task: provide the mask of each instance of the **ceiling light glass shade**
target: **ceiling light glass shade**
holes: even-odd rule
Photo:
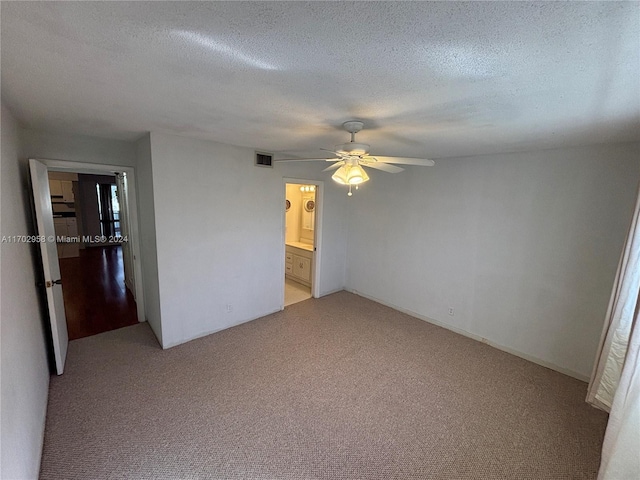
[[[356,164],[357,165],[344,165],[339,168],[332,176],[333,180],[340,184],[347,185],[357,185],[365,182],[369,180],[369,177],[366,172],[361,166]]]
[[[340,184],[346,185],[348,178],[347,180],[348,167],[347,165],[343,165],[332,175],[332,179],[336,182]]]
[[[357,185],[365,182],[369,180],[369,177],[364,169],[359,165],[355,165],[351,167],[348,176],[348,183],[352,185]]]

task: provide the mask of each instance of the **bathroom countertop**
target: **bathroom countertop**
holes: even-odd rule
[[[290,241],[285,243],[287,244],[285,245],[289,246],[302,249],[308,251],[313,252],[314,248],[313,244],[309,244],[301,242]]]

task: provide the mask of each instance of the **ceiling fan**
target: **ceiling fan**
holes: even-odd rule
[[[355,134],[362,130],[364,123],[359,121],[348,121],[343,124],[343,128],[351,134],[351,142],[335,145],[335,150],[322,149],[336,156],[332,158],[296,158],[275,160],[281,162],[314,161],[328,161],[334,163],[322,171],[338,170],[332,176],[333,180],[340,184],[349,185],[348,196],[352,195],[351,187],[355,185],[357,190],[359,185],[370,179],[363,167],[372,168],[390,173],[398,173],[405,169],[392,164],[416,165],[421,166],[433,166],[436,162],[426,159],[407,157],[373,156],[369,154],[370,145],[355,142]]]

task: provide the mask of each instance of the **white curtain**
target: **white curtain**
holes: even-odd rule
[[[610,413],[603,446],[599,480],[640,479],[640,325],[638,320],[640,309],[640,194],[637,201],[630,229],[619,265],[600,343],[599,351],[589,387],[587,398],[588,402]]]

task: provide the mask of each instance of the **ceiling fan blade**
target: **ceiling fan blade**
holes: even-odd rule
[[[291,159],[276,159],[273,161],[278,162],[302,162],[321,161],[340,161],[340,159],[338,158],[326,159],[328,158],[293,158]]]
[[[417,158],[409,157],[401,157],[379,156],[373,156],[380,162],[396,164],[414,165],[425,166],[432,166],[436,164],[433,160]]]
[[[376,169],[390,173],[397,173],[405,170],[403,168],[388,164],[384,163],[376,162],[361,162],[362,166]]]
[[[343,165],[344,165],[344,161],[337,161],[337,162],[322,170],[324,172],[333,170],[338,168]]]

